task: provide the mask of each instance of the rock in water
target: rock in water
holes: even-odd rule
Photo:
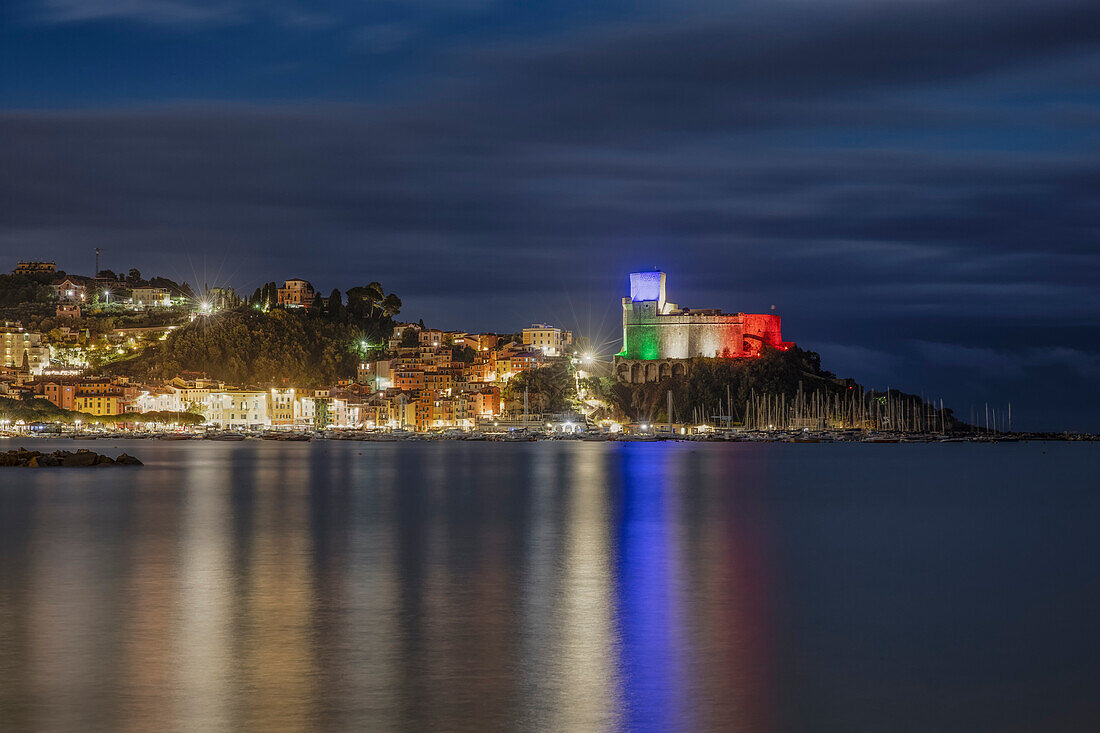
[[[63,467],[87,467],[94,466],[98,460],[98,455],[86,449],[81,449],[76,452],[65,457],[62,462]]]
[[[29,451],[21,448],[16,450],[0,452],[0,467],[28,467],[32,468],[53,467],[85,467],[123,465],[139,466],[144,464],[139,460],[124,453],[115,459],[103,454],[99,454],[87,449],[81,449],[74,452],[58,450],[48,454],[37,451]]]

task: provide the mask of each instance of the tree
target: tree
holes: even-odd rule
[[[381,302],[381,307],[386,317],[392,317],[400,312],[402,306],[402,302],[399,297],[392,293],[386,295]]]
[[[142,282],[141,277],[140,271],[136,268],[131,268],[129,271],[127,281],[134,285],[138,285]]]
[[[321,431],[331,424],[327,399],[321,398],[313,398],[314,412],[314,428]]]
[[[337,323],[341,323],[345,321],[345,311],[343,305],[341,292],[337,289],[333,289],[328,299],[326,314],[329,320]]]
[[[561,412],[571,409],[576,398],[575,385],[572,366],[567,360],[559,360],[548,365],[520,373],[508,381],[503,395],[511,404],[518,404],[522,401],[525,390],[527,392],[529,407],[536,412]]]
[[[477,353],[474,349],[467,345],[459,347],[452,348],[452,360],[468,364],[473,363],[477,357]]]

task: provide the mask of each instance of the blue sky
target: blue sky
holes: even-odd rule
[[[954,3],[925,1],[690,2],[250,2],[243,0],[26,0],[2,5],[0,42],[0,248],[12,261],[33,251],[76,273],[91,270],[91,248],[102,247],[108,266],[189,279],[227,281],[246,291],[267,280],[301,275],[327,291],[377,279],[404,298],[406,315],[449,328],[510,330],[548,319],[614,340],[627,271],[657,266],[669,273],[669,297],[683,305],[753,311],[777,307],[787,338],[821,351],[825,367],[868,383],[942,396],[965,414],[971,405],[1012,403],[1026,425],[1100,430],[1100,252],[1100,4],[1080,1]]]

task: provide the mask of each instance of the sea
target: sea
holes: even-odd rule
[[[77,449],[136,455],[144,467],[71,469],[0,469],[0,729],[7,731],[878,731],[923,732],[1100,731],[1100,443],[901,444],[349,442],[178,442],[103,440],[94,441],[0,440],[0,448]]]

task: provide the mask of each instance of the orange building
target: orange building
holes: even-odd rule
[[[421,369],[403,369],[394,372],[393,381],[394,387],[402,391],[412,391],[425,389],[426,383],[426,373]]]
[[[308,281],[296,278],[285,281],[284,286],[277,290],[277,303],[285,307],[298,308],[296,307],[307,308],[312,307],[316,294],[311,285]]]

